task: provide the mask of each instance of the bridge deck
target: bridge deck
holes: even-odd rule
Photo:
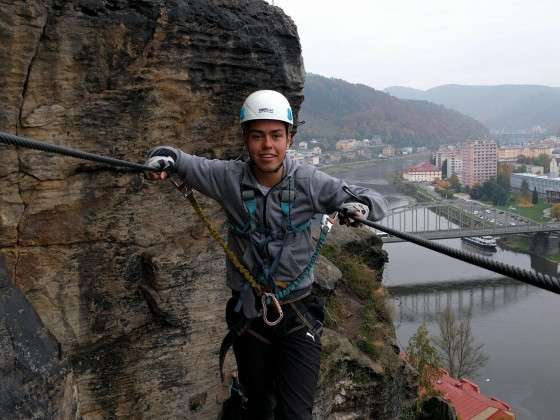
[[[497,227],[499,226],[474,229],[458,229],[460,228],[445,230],[431,231],[408,232],[410,233],[429,240],[458,238],[478,236],[491,235],[507,235],[527,233],[548,232],[560,231],[560,223],[552,223],[554,224],[538,225],[529,225],[507,226]],[[387,237],[382,240],[386,243],[402,242],[405,240],[395,237]]]

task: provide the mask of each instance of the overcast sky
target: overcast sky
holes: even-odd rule
[[[303,54],[307,71],[356,83],[363,83],[378,89],[399,85],[423,89],[449,83],[468,84],[539,84],[560,87],[560,0],[347,0],[343,1],[325,0],[274,0],[296,23],[302,43]]]

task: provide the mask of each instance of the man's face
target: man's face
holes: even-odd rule
[[[257,120],[251,122],[245,134],[245,141],[248,152],[257,169],[263,172],[276,172],[281,166],[287,150],[291,141],[291,136],[288,135],[285,123],[274,120]]]

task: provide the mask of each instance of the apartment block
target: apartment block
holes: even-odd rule
[[[497,147],[495,141],[485,140],[466,141],[462,147],[462,158],[463,162],[462,175],[462,183],[470,187],[478,184],[482,184],[489,179],[497,175]]]
[[[435,164],[437,168],[442,169],[444,162],[447,161],[447,179],[455,173],[459,179],[462,183],[463,162],[462,155],[462,150],[454,146],[442,146],[434,155]]]

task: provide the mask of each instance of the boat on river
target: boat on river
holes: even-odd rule
[[[497,251],[496,246],[497,244],[495,238],[492,236],[483,236],[481,237],[466,237],[462,238],[463,241],[469,244],[477,246],[482,248],[486,250]]]

